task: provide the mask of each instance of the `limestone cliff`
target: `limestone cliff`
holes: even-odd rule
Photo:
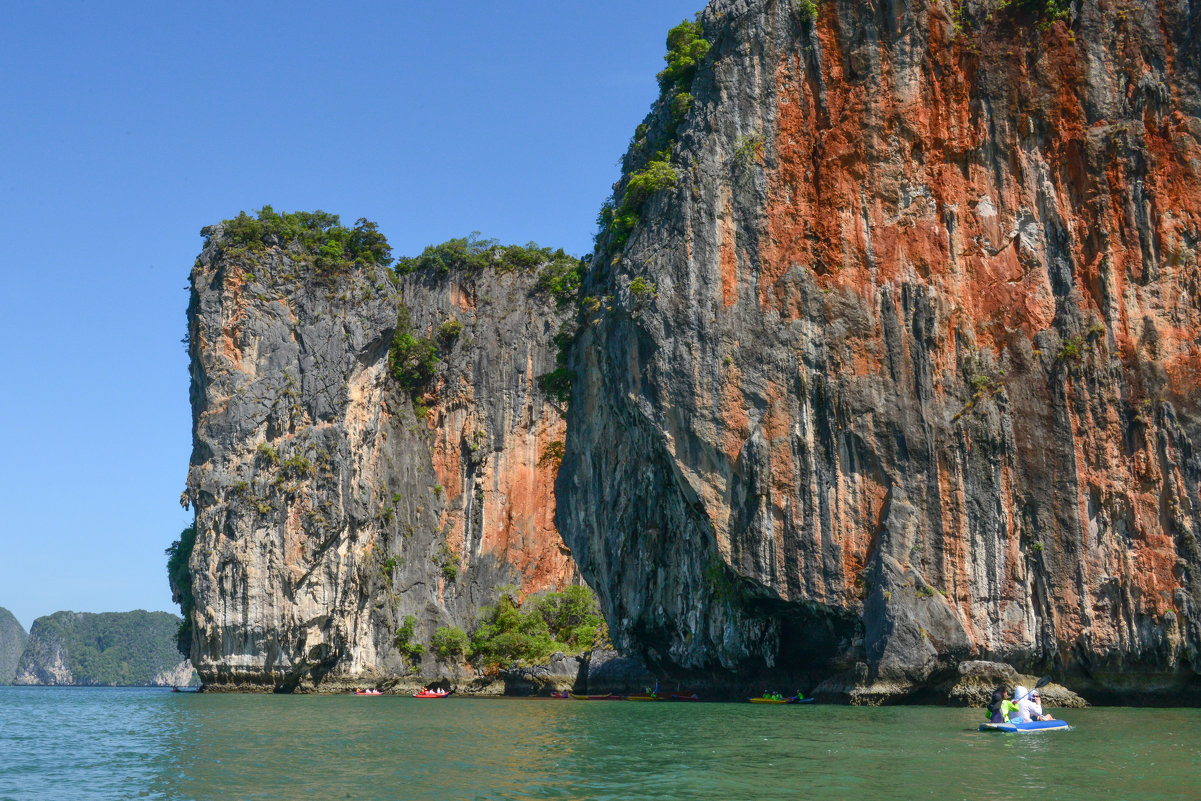
[[[640,653],[662,672],[726,681],[766,675],[812,681],[839,672],[826,691],[859,702],[901,699],[950,677],[962,659],[1000,659],[1029,672],[1059,671],[1094,699],[1135,691],[1166,699],[1201,695],[1201,496],[1201,4],[1189,0],[1029,2],[908,0],[714,0],[700,18],[708,48],[682,103],[667,92],[631,146],[614,214],[584,288],[565,455],[558,482],[558,524],[584,575],[604,601],[616,646]],[[619,201],[650,186],[632,230]]]
[[[562,587],[572,580],[575,568],[553,524],[556,460],[543,457],[563,440],[564,420],[536,388],[535,379],[555,366],[550,340],[560,324],[555,303],[535,287],[536,271],[423,269],[404,276],[371,259],[329,269],[313,244],[267,233],[248,246],[220,225],[205,229],[206,244],[192,272],[189,315],[194,445],[185,500],[195,507],[195,542],[188,562],[194,606],[191,654],[198,671],[209,688],[322,689],[432,678],[441,670],[430,654],[412,658],[399,646],[428,643],[437,626],[471,627],[481,606],[495,602],[499,586],[516,585],[523,594]],[[389,350],[399,333],[439,358],[427,380],[402,388],[390,371]],[[410,639],[396,637],[408,616],[416,618]]]
[[[123,613],[78,613],[65,611],[38,618],[33,623],[13,681],[17,685],[132,686],[166,686],[189,683],[192,675],[192,668],[178,653],[175,643],[175,633],[181,622],[179,617],[168,613],[137,610]]]
[[[9,610],[0,606],[0,685],[10,684],[15,676],[20,658],[24,650],[28,635],[20,623]]]

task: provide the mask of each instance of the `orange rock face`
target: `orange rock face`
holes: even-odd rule
[[[557,313],[543,300],[534,314],[528,290],[529,281],[519,276],[483,276],[447,275],[441,285],[413,281],[406,286],[405,295],[431,330],[451,317],[467,324],[452,346],[438,392],[439,402],[425,420],[433,436],[433,465],[445,498],[441,521],[449,545],[469,572],[475,563],[508,566],[521,595],[564,588],[575,578],[574,564],[554,524],[555,503],[554,484],[565,433],[564,418],[537,387],[536,378],[555,367],[550,337],[557,329]],[[498,322],[491,315],[511,302],[515,309]],[[480,294],[490,299],[482,311],[474,299]]]
[[[564,437],[564,420],[536,386],[536,377],[554,368],[558,310],[547,296],[534,292],[532,271],[397,276],[381,265],[358,265],[328,274],[316,269],[301,242],[264,241],[261,248],[233,247],[221,226],[206,229],[207,243],[193,270],[189,321],[195,442],[186,497],[196,510],[196,538],[189,565],[195,606],[191,618],[196,669],[210,689],[335,690],[387,681],[430,682],[447,669],[401,645],[427,644],[439,626],[472,630],[484,608],[512,589],[521,595],[562,588],[576,578],[572,560],[555,528],[553,484]],[[433,336],[439,360],[426,408],[399,387],[388,358],[403,303],[417,337]]]
[[[613,314],[586,330],[576,351],[580,408],[608,410],[613,422],[572,418],[560,494],[561,524],[587,578],[616,575],[604,562],[626,560],[608,595],[617,636],[665,667],[693,671],[764,670],[819,677],[849,666],[855,691],[890,698],[943,680],[961,658],[995,659],[1076,673],[1086,690],[1178,692],[1196,674],[1201,636],[1201,103],[1200,10],[1168,0],[1142,7],[1085,0],[1065,19],[1038,17],[1030,4],[971,2],[822,3],[814,21],[801,17],[790,2],[712,2],[703,19],[713,50],[692,88],[696,98],[672,157],[693,167],[674,190],[654,198],[611,275],[595,274],[593,293],[616,292],[636,274],[659,286],[654,309],[625,319]],[[670,480],[637,491],[618,525],[582,510],[635,479],[618,456],[631,448],[669,465]],[[664,578],[629,563],[647,527],[665,532],[675,568]],[[737,160],[752,136],[763,140],[762,159]]]

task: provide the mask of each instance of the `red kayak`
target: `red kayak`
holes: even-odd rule
[[[413,697],[418,698],[443,698],[448,697],[451,693],[444,690],[430,690],[424,689],[413,694]]]
[[[625,700],[625,696],[616,694],[600,695],[579,695],[572,693],[570,697],[576,700],[590,700],[594,701],[603,700]]]

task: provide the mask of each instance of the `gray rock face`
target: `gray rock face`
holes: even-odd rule
[[[331,689],[448,673],[429,657],[410,665],[396,648],[395,633],[409,614],[418,619],[413,641],[427,644],[437,626],[471,627],[481,606],[495,602],[500,585],[516,585],[526,592],[562,588],[575,570],[554,524],[553,465],[541,459],[547,443],[562,439],[563,419],[535,390],[535,377],[555,364],[549,337],[558,329],[557,311],[545,296],[532,291],[534,275],[493,271],[409,276],[402,280],[385,267],[369,266],[324,276],[298,243],[279,243],[258,253],[232,252],[220,226],[213,228],[193,271],[189,313],[194,443],[186,497],[196,510],[196,542],[190,562],[195,602],[192,660],[209,689]],[[402,302],[410,310],[414,335],[437,338],[441,358],[422,418],[388,375],[388,355]]]
[[[7,609],[0,607],[0,685],[11,684],[16,673],[19,660],[25,648],[28,635],[17,619]]]
[[[610,649],[598,649],[589,653],[584,668],[585,685],[583,690],[590,694],[596,695],[609,694],[643,693],[657,684],[657,678],[637,659],[622,655]]]
[[[12,683],[20,685],[69,686],[77,684],[76,676],[67,663],[62,640],[51,637],[36,637],[23,653]]]
[[[1093,0],[1076,3],[1069,22],[1045,20],[990,2],[822,2],[813,21],[786,2],[714,0],[702,17],[712,48],[692,84],[693,101],[670,151],[678,182],[651,195],[625,248],[603,243],[582,292],[589,297],[571,364],[576,374],[558,490],[558,527],[605,608],[614,642],[670,676],[734,683],[762,675],[791,688],[839,673],[842,698],[900,699],[955,679],[961,660],[1004,660],[1031,674],[1057,670],[1098,700],[1138,690],[1164,698],[1196,697],[1201,659],[1201,341],[1201,238],[1201,111],[1197,64],[1201,6],[1165,0],[1120,12]],[[666,100],[645,130],[667,130]],[[631,170],[647,162],[637,143],[626,159]]]
[[[994,690],[1001,687],[1012,697],[1016,687],[1021,686],[1031,689],[1038,683],[1039,677],[1018,674],[1010,665],[985,661],[965,661],[958,666],[958,675],[949,687],[939,689],[952,704],[969,707],[988,707]],[[1080,696],[1064,687],[1053,682],[1039,689],[1044,708],[1082,708],[1087,704]]]
[[[156,686],[184,687],[193,683],[196,677],[196,673],[189,659],[181,660],[177,665],[162,671],[155,676],[151,683]]]
[[[584,668],[585,660],[579,657],[566,655],[560,652],[552,654],[547,664],[500,671],[508,695],[548,695],[553,692],[574,691],[585,684]]]

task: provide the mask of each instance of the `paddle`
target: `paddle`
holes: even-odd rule
[[[1049,674],[1039,679],[1035,686],[1029,690],[1019,698],[1015,699],[1014,703],[1017,703],[1031,695],[1034,691],[1039,689],[1048,684],[1052,681],[1052,677]]]

